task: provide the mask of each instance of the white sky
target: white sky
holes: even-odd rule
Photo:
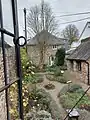
[[[55,16],[56,16],[56,18],[59,22],[58,31],[60,32],[64,29],[66,25],[67,25],[69,24],[65,24],[63,25],[59,23],[67,22],[80,19],[85,18],[90,16],[90,14],[84,15],[75,16],[69,17],[65,17],[61,18],[58,16],[66,14],[71,14],[81,12],[89,12],[90,10],[90,0],[52,0],[48,1],[50,0],[44,0],[47,1],[49,3]],[[19,34],[24,36],[24,20],[23,9],[25,8],[29,9],[32,5],[33,6],[37,4],[40,4],[41,0],[17,0],[18,2],[18,10],[19,26],[20,30]],[[11,0],[0,0],[2,1],[3,13],[3,18],[5,25],[4,23],[4,28],[13,32],[12,29],[13,31],[13,23],[11,22],[12,20],[11,4],[10,3]],[[89,18],[88,20],[81,21],[76,23],[71,23],[76,25],[80,32],[81,33],[84,27],[87,22],[90,22]],[[8,42],[12,44],[13,42],[14,41],[9,38],[9,37],[5,36],[5,38],[7,41]],[[89,34],[89,33],[90,29],[89,27],[85,32],[84,37],[86,36],[86,38]],[[88,34],[88,35],[85,35],[87,34]],[[6,38],[7,37],[7,40]]]
[[[68,14],[81,12],[85,12],[90,11],[90,0],[52,0],[50,1],[46,0],[44,1],[48,1],[50,4],[52,8],[52,10],[55,16],[59,16],[64,14]],[[28,10],[31,6],[34,6],[36,4],[40,4],[41,0],[18,0],[18,5],[19,19],[20,29],[20,33],[21,35],[25,33],[23,31],[24,23],[23,9],[25,6]],[[64,29],[67,24],[61,25],[60,23],[66,22],[74,20],[83,19],[81,18],[89,17],[90,15],[90,14],[86,14],[88,15],[83,15],[68,17],[62,17],[64,18],[56,17],[56,18],[59,22],[59,32],[62,31],[63,27]],[[82,22],[73,23],[71,24],[75,24],[79,30],[80,32],[81,33],[86,23],[86,22],[90,21],[89,18],[88,20],[80,21]]]

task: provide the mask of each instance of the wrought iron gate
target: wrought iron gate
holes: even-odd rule
[[[20,53],[20,49],[19,40],[20,38],[24,38],[25,42],[22,46],[25,45],[26,41],[26,40],[23,36],[19,37],[18,24],[17,7],[17,0],[0,0],[0,30],[1,42],[1,46],[2,52],[0,54],[2,54],[3,61],[4,77],[4,86],[0,88],[0,94],[3,91],[5,91],[6,106],[7,116],[7,120],[10,120],[9,111],[9,101],[8,96],[9,98],[8,91],[9,88],[12,84],[17,83],[18,85],[18,107],[19,117],[21,120],[25,119],[23,117],[23,110],[22,93],[22,81],[21,68]],[[9,46],[7,45],[6,45],[6,41],[4,41],[8,38],[9,36],[9,39],[7,41],[9,41],[11,45],[11,41],[9,40],[13,39],[14,47],[12,48],[15,48],[15,57],[16,55],[15,59],[16,71],[17,77],[18,79],[9,80],[10,78],[8,77],[7,60],[6,53],[7,55],[6,50],[6,46]],[[9,14],[8,9],[11,8],[11,13],[12,21],[8,21],[7,17],[8,19],[10,14],[10,12]],[[10,31],[7,27],[9,22],[10,26],[11,26],[11,22],[12,24],[12,29],[11,31],[11,27],[10,27]],[[5,15],[4,10],[6,10],[7,11],[7,15]],[[6,25],[4,25],[4,23],[6,20]],[[5,4],[6,6],[6,7],[4,6]],[[9,7],[8,5],[9,3]]]

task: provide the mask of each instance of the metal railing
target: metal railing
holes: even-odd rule
[[[5,84],[1,89],[0,87],[0,92],[4,91],[5,90],[6,105],[7,113],[7,120],[10,120],[9,113],[9,106],[8,97],[9,93],[8,95],[8,90],[12,84],[16,83],[17,81],[18,85],[18,101],[19,105],[18,103],[19,113],[19,118],[22,120],[24,120],[23,113],[23,108],[22,93],[22,76],[21,67],[20,52],[20,46],[24,46],[26,44],[26,40],[23,36],[19,37],[18,22],[17,7],[17,0],[11,0],[12,9],[13,25],[14,30],[14,34],[10,32],[5,29],[4,30],[3,23],[3,16],[2,12],[3,14],[2,7],[2,0],[0,0],[0,30],[1,36],[2,50],[3,60],[4,72],[4,76]],[[15,52],[16,60],[15,58],[17,70],[17,78],[19,78],[8,83],[7,73],[6,58],[5,47],[5,43],[4,36],[5,34],[13,38],[13,41],[15,45]],[[19,45],[19,40],[20,38],[24,38],[25,42],[23,45]],[[7,7],[8,9],[8,6]]]

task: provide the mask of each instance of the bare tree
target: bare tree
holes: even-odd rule
[[[76,27],[75,25],[71,24],[67,26],[66,27],[62,32],[62,36],[67,39],[68,39],[70,45],[71,45],[73,41],[77,41],[79,38],[79,31]]]
[[[36,33],[37,37],[38,45],[40,52],[40,67],[42,68],[44,64],[44,59],[45,53],[47,49],[47,39],[50,39],[46,36],[45,35],[44,40],[40,40],[40,36],[39,35],[41,34],[38,34],[42,31],[46,31],[50,33],[55,34],[57,29],[57,21],[56,21],[54,16],[52,12],[52,10],[48,3],[44,2],[44,0],[42,0],[41,4],[38,6],[31,7],[30,11],[27,18],[28,26],[30,30],[34,33],[34,36]]]
[[[33,7],[30,8],[30,11],[27,18],[28,26],[33,33],[36,34],[42,31],[42,30],[46,30],[51,33],[55,33],[57,29],[57,21],[56,21],[54,16],[52,12],[52,10],[48,3],[47,3],[42,0],[41,4],[38,6],[37,5]]]

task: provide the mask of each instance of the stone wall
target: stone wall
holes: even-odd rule
[[[5,91],[4,91],[0,93],[0,120],[6,120],[6,109],[5,96]],[[3,85],[4,87],[4,74],[3,63],[3,59],[1,54],[0,56],[0,89]]]
[[[87,84],[88,84],[88,65],[84,62],[83,61],[81,66],[82,68],[81,81],[83,82]]]
[[[8,79],[8,84],[11,80],[15,80],[17,78],[16,73],[16,68],[15,53],[15,48],[10,48],[6,49],[6,61],[7,65],[6,63],[7,69],[7,79],[8,77],[7,81]],[[7,120],[6,117],[7,112],[6,109],[6,102],[5,95],[5,91],[4,91],[0,93],[0,120]],[[3,62],[3,58],[1,54],[0,55],[0,88],[5,85],[4,80],[4,71]]]
[[[67,61],[67,65],[68,71],[70,71],[72,76],[72,80],[73,78],[75,82],[76,79],[76,81],[86,83],[84,84],[88,84],[88,66],[86,62],[81,62],[81,71],[79,71],[77,66],[78,66],[76,61],[73,61],[73,68],[72,70],[71,63],[70,61]],[[89,69],[89,75],[90,73],[90,67]],[[89,63],[90,65],[90,61],[88,61]],[[90,80],[90,75],[89,78]]]
[[[7,76],[10,81],[17,79],[16,65],[16,59],[15,52],[15,48],[13,47],[9,48],[6,50],[6,56],[7,66],[7,70],[8,76]]]
[[[33,64],[34,64],[38,65],[39,63],[40,56],[39,52],[39,48],[36,46],[28,46],[27,49],[29,58],[32,60]]]
[[[27,48],[28,54],[30,58],[33,62],[34,64],[38,65],[40,60],[40,51],[38,47],[36,46],[27,46]],[[61,48],[61,46],[57,46],[56,50],[55,48],[54,50],[52,45],[48,46],[47,47],[45,53],[44,64],[49,64],[49,57],[52,56],[50,55],[55,56],[57,49]]]

